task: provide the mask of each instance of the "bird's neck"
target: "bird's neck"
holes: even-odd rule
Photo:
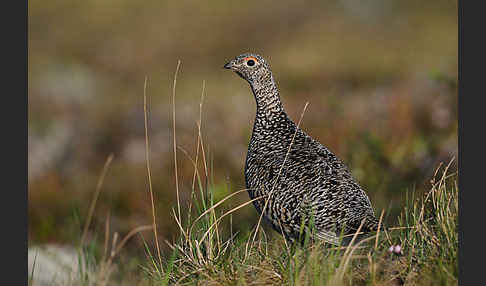
[[[251,86],[256,102],[257,108],[257,116],[273,117],[280,114],[284,112],[283,105],[282,105],[277,87],[272,75],[261,78],[257,81],[254,82]]]

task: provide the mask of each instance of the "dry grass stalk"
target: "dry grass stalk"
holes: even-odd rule
[[[90,204],[90,206],[87,217],[86,223],[85,223],[80,243],[81,248],[84,245],[89,227],[91,222],[94,211],[101,188],[103,184],[108,168],[112,161],[114,156],[113,154],[110,154],[105,162],[102,172],[99,178],[95,192],[92,200]]]
[[[146,163],[149,186],[150,200],[151,200],[152,216],[153,222],[152,222],[155,241],[159,263],[162,264],[161,254],[159,245],[158,240],[156,220],[156,214],[155,210],[153,190],[152,185],[150,165],[149,147],[148,124],[147,100],[146,92],[147,84],[147,77],[145,77],[144,86],[144,91],[143,95],[144,99],[144,116],[145,138]]]

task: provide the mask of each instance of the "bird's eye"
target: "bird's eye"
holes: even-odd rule
[[[251,67],[255,66],[258,62],[258,60],[254,57],[250,56],[245,58],[244,59],[245,64],[249,67]]]

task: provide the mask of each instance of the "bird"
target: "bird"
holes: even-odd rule
[[[350,239],[342,239],[358,232],[365,234],[378,229],[381,225],[375,214],[369,198],[354,178],[344,163],[326,147],[303,131],[288,115],[281,101],[278,88],[269,64],[262,56],[252,53],[244,53],[225,63],[224,68],[234,72],[249,83],[256,103],[256,113],[246,158],[244,172],[246,188],[256,210],[278,232],[291,242],[300,241],[302,244],[306,233],[318,239],[334,245],[341,245],[349,243]]]

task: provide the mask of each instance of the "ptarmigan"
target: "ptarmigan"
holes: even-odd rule
[[[351,175],[344,163],[325,147],[304,132],[289,118],[282,105],[277,87],[269,65],[260,55],[246,53],[239,56],[224,65],[224,68],[232,70],[249,83],[256,101],[257,110],[245,164],[245,181],[251,199],[262,197],[253,203],[260,215],[264,209],[264,216],[271,224],[275,230],[283,234],[291,241],[302,241],[302,229],[307,232],[310,226],[314,227],[317,238],[337,245],[341,234],[353,234],[363,221],[362,232],[377,230],[378,222],[368,197]]]

